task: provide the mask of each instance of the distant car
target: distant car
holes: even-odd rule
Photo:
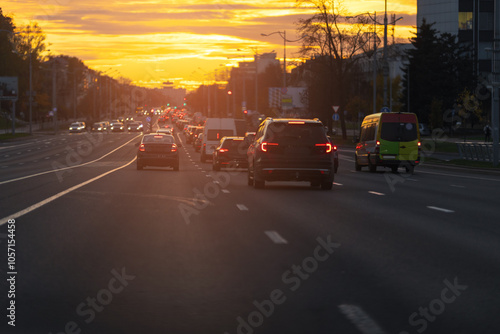
[[[175,171],[179,171],[179,160],[178,147],[175,142],[175,138],[171,135],[161,134],[148,134],[143,136],[137,152],[137,170],[141,170],[147,166],[151,166],[172,167]]]
[[[175,128],[173,126],[169,125],[164,125],[162,129],[165,129],[170,131],[172,135],[175,135]]]
[[[70,133],[77,132],[79,133],[84,131],[86,130],[86,126],[84,122],[75,122],[70,125],[69,130]]]
[[[334,178],[334,159],[333,146],[328,138],[322,122],[318,119],[280,119],[266,118],[260,125],[255,138],[247,151],[248,163],[248,185],[264,189],[266,181],[309,181],[312,187],[320,186],[324,190],[332,190]]]
[[[173,135],[171,129],[163,128],[161,128],[157,130],[156,133],[164,134]]]
[[[257,132],[246,132],[245,135],[245,140],[250,143],[255,139],[256,133]]]
[[[101,132],[106,131],[105,123],[103,122],[97,122],[92,125],[91,131],[96,132]]]
[[[245,137],[225,137],[220,141],[220,145],[213,151],[212,156],[212,166],[213,170],[218,171],[223,167],[230,168],[241,167],[245,168],[248,166],[247,155],[247,150],[249,146],[248,141],[245,141]]]
[[[197,134],[203,133],[204,126],[198,126],[193,128],[186,140],[187,143],[190,143],[194,145],[195,138],[199,135]]]
[[[203,137],[203,133],[199,133],[194,139],[194,144],[193,144],[195,151],[196,152],[200,152],[202,144]]]
[[[116,122],[113,123],[111,123],[110,130],[113,132],[122,132],[126,129],[125,128],[123,124],[124,123]]]
[[[106,131],[110,129],[110,122],[108,121],[102,121],[101,123],[102,123],[104,127],[104,131],[105,129]]]
[[[143,126],[142,122],[130,122],[127,127],[129,132],[139,132],[143,131]]]

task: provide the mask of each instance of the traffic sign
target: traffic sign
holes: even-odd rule
[[[146,119],[147,122],[151,122],[151,117],[148,116]]]
[[[340,118],[338,113],[334,113],[332,116],[332,120],[334,121],[338,121],[339,119]]]
[[[332,106],[332,108],[336,114],[338,112],[339,106]]]
[[[391,112],[389,107],[382,107],[380,111],[382,113],[386,113]]]

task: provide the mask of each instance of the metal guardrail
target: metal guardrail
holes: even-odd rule
[[[476,161],[480,161],[493,162],[493,145],[490,143],[457,143],[458,151],[461,159]]]

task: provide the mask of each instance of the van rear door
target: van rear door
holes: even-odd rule
[[[418,132],[418,124],[416,115],[412,114],[396,113],[391,114],[387,113],[382,115],[380,142],[380,153],[383,160],[393,160],[405,161],[416,160],[418,156],[418,143],[419,139]]]

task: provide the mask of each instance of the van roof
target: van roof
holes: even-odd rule
[[[399,121],[411,123],[412,122],[417,122],[417,118],[416,114],[412,113],[399,113],[391,112],[389,113],[379,113],[368,115],[365,117],[363,121],[367,121],[371,120],[380,119],[387,122],[401,122]]]

